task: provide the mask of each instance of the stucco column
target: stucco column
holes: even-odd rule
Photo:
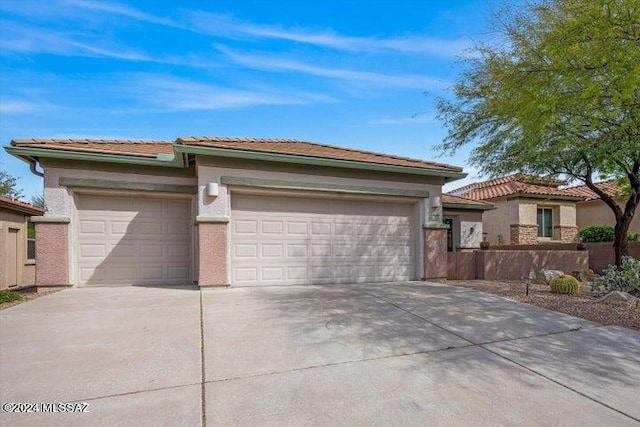
[[[41,216],[39,217],[32,217],[31,221],[35,224],[36,236],[35,248],[36,276],[35,283],[37,287],[58,286],[69,286],[69,227],[70,219],[66,217],[53,217]]]
[[[447,277],[447,264],[448,260],[447,247],[447,229],[445,225],[440,226],[423,226],[424,238],[424,279],[439,279]]]
[[[200,287],[229,286],[228,275],[228,218],[220,217],[211,217],[197,216],[199,243],[199,274],[198,283]]]

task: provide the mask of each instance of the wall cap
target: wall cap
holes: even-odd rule
[[[449,229],[448,225],[444,224],[426,224],[421,227],[426,230],[429,229],[438,229],[447,230]]]
[[[229,217],[221,216],[198,215],[196,218],[196,223],[229,223],[230,221]]]
[[[68,217],[58,216],[34,216],[30,219],[32,223],[70,223],[71,221],[72,220]]]

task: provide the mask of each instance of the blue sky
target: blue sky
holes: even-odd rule
[[[3,147],[16,138],[59,137],[166,139],[192,135],[292,138],[446,162],[464,167],[474,180],[479,174],[466,167],[467,150],[443,158],[433,148],[447,133],[435,117],[435,98],[446,95],[461,69],[455,58],[487,35],[487,21],[496,3],[490,0],[428,1],[293,1],[110,1],[95,0],[0,1],[0,136]],[[0,167],[18,177],[27,199],[41,191],[42,181],[30,173],[27,165],[1,150]]]

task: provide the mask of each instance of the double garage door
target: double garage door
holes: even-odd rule
[[[191,200],[135,197],[121,197],[86,195],[79,195],[77,199],[78,214],[77,231],[77,255],[78,283],[83,284],[144,284],[163,285],[191,283],[191,234],[190,230],[191,208]]]
[[[416,254],[415,204],[338,199],[283,197],[235,194],[232,198],[231,243],[231,283],[238,286],[255,286],[266,285],[375,282],[414,280],[416,276],[415,260]]]

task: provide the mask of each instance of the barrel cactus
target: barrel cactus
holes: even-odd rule
[[[580,289],[580,284],[578,280],[574,277],[570,275],[565,274],[552,279],[549,284],[552,292],[562,294],[568,294],[579,295]]]

